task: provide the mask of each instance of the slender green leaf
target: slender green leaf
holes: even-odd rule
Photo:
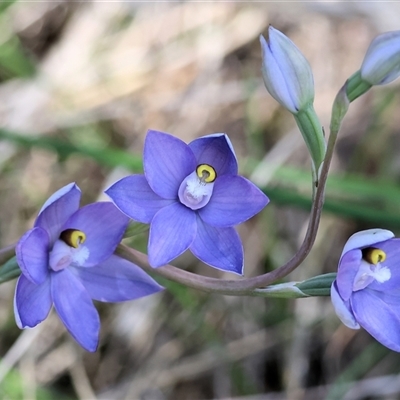
[[[31,136],[23,135],[0,129],[0,139],[6,140],[20,146],[28,148],[34,148],[34,147],[46,149],[57,153],[61,159],[65,159],[73,154],[77,154],[91,158],[100,164],[111,167],[122,166],[134,172],[138,172],[142,171],[142,163],[141,158],[125,151],[108,147],[109,148],[97,148],[84,145],[73,144],[67,140],[53,137],[43,136]]]
[[[316,276],[304,281],[297,284],[296,286],[304,293],[310,296],[330,296],[330,290],[332,283],[336,278],[336,273],[329,273],[317,276]]]
[[[16,278],[21,274],[20,268],[19,267],[15,255],[14,257],[7,261],[4,265],[0,267],[0,283],[3,283]]]

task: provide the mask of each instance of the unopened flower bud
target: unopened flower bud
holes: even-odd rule
[[[309,63],[300,51],[292,41],[282,33],[270,26],[268,30],[269,36],[267,40],[261,35],[260,39],[262,50],[262,71],[265,84],[268,91],[281,105],[294,114],[307,108],[314,101],[314,85],[312,72]]]
[[[392,31],[380,35],[373,40],[370,45],[365,56],[360,70],[356,71],[347,81],[347,95],[350,103],[369,90],[374,85],[379,85],[386,84],[391,82],[400,76],[400,31]]]
[[[366,81],[372,85],[379,85],[391,82],[400,76],[400,31],[392,31],[380,35],[371,42],[361,67],[361,77]]]

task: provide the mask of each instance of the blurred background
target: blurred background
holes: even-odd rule
[[[84,204],[100,199],[105,188],[127,174],[141,171],[141,153],[147,128],[169,132],[188,142],[208,133],[227,132],[238,155],[241,172],[264,189],[272,201],[265,210],[238,229],[244,242],[246,262],[245,276],[254,276],[279,267],[295,253],[303,239],[308,220],[311,191],[310,160],[292,116],[271,98],[262,84],[259,34],[266,34],[269,23],[289,36],[303,52],[313,68],[316,88],[315,108],[324,126],[328,128],[332,101],[344,81],[359,68],[370,41],[379,33],[400,28],[400,3],[326,2],[257,3],[231,2],[74,2],[65,0],[41,2],[5,1],[0,2],[0,246],[12,244],[32,225],[40,206],[56,190],[73,180],[82,188]],[[339,323],[328,298],[286,300],[210,295],[161,280],[168,289],[162,294],[122,304],[97,304],[102,320],[100,347],[95,354],[86,353],[72,340],[54,312],[34,330],[20,331],[15,325],[12,304],[15,281],[0,285],[0,399],[72,399],[181,400],[212,399],[257,400],[272,399],[394,399],[400,396],[400,356],[377,343],[364,330],[354,331]],[[372,90],[352,104],[340,134],[327,189],[326,204],[316,244],[306,261],[286,280],[301,280],[320,273],[334,272],[345,240],[357,230],[380,227],[400,232],[400,103],[399,82],[390,85]],[[196,261],[190,254],[184,254],[173,264],[204,275],[231,278]],[[126,243],[146,252],[146,235]]]

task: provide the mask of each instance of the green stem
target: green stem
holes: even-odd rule
[[[15,256],[10,259],[4,264],[0,267],[0,283],[3,283],[14,279],[20,276],[21,275],[21,271],[18,264]]]
[[[346,85],[347,96],[350,103],[356,99],[369,90],[369,89],[373,86],[361,78],[361,71],[359,70],[354,73],[347,81],[345,85]]]
[[[4,264],[5,263],[15,255],[15,249],[16,243],[11,245],[10,245],[2,249],[0,249],[0,265]]]
[[[294,117],[312,157],[313,170],[313,180],[316,187],[318,184],[318,173],[321,165],[324,160],[326,151],[326,144],[322,128],[312,104],[306,109],[298,112]]]

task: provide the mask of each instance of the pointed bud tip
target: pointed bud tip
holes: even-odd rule
[[[266,39],[261,35],[260,40],[262,51],[262,72],[266,88],[273,98],[289,111],[295,114],[309,106],[313,102],[314,96],[314,83],[311,68],[305,57],[291,40],[281,32],[270,25],[268,29],[268,38]]]

